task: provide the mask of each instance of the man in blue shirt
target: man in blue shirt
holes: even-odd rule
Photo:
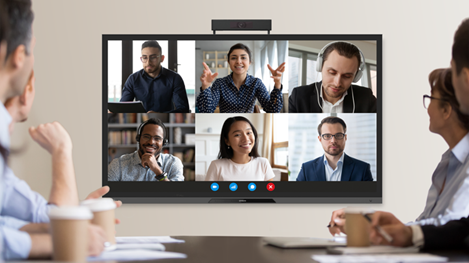
[[[78,199],[72,157],[72,142],[69,135],[58,122],[39,125],[37,128],[30,128],[31,138],[52,155],[52,178],[53,182],[48,204],[46,200],[37,193],[32,191],[27,184],[16,177],[9,168],[5,167],[0,159],[0,181],[2,182],[0,196],[0,249],[1,259],[11,259],[43,257],[50,257],[52,250],[52,241],[50,236],[47,212],[50,205],[78,205]],[[10,122],[25,120],[29,112],[34,95],[34,76],[32,70],[34,62],[33,50],[35,41],[32,32],[33,14],[31,8],[31,0],[14,0],[6,1],[0,0],[0,10],[8,12],[9,32],[6,39],[8,49],[5,53],[3,42],[0,46],[0,61],[5,61],[0,68],[0,144],[8,150],[9,142],[8,126],[12,129]],[[90,224],[88,241],[89,243],[88,254],[97,255],[104,249],[105,233],[101,228]],[[88,198],[97,198],[105,194],[110,189],[103,187],[92,193]]]
[[[372,175],[370,169],[370,164],[356,159],[349,156],[344,153],[345,144],[347,139],[345,122],[341,119],[337,117],[327,117],[322,120],[318,127],[318,138],[322,145],[325,152],[324,155],[314,160],[303,163],[296,181],[373,181]]]
[[[162,67],[161,65],[165,57],[162,53],[161,47],[156,40],[151,40],[143,43],[141,60],[143,64],[143,69],[132,74],[128,78],[123,88],[121,102],[137,100],[142,101],[145,109],[149,112],[171,112],[190,113],[190,108],[184,83],[180,75],[168,69]]]
[[[170,154],[166,154],[162,153],[163,147],[167,142],[166,128],[161,120],[152,118],[139,125],[137,132],[138,149],[134,153],[125,154],[112,160],[108,167],[108,181],[153,181],[157,182],[184,181],[183,170],[183,165],[180,159]]]

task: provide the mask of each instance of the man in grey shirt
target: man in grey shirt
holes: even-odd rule
[[[163,148],[167,143],[166,129],[162,121],[158,119],[152,118],[141,124],[137,130],[137,135],[138,149],[134,152],[129,154],[125,154],[111,161],[108,167],[108,181],[158,181],[162,182],[169,181],[184,181],[183,170],[183,166],[181,160],[170,154],[165,154],[161,153]]]

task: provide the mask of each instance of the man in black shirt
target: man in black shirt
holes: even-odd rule
[[[149,112],[174,112],[189,113],[190,109],[184,82],[179,74],[163,67],[161,65],[165,57],[162,53],[161,47],[156,40],[151,40],[143,43],[141,60],[143,64],[143,69],[136,72],[129,76],[124,86],[120,102],[137,100],[142,101],[145,109]]]

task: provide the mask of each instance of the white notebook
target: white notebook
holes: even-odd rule
[[[332,246],[346,246],[344,239],[338,241],[333,238],[329,239],[324,238],[292,237],[264,237],[263,240],[269,244],[275,246],[283,248],[322,248]]]

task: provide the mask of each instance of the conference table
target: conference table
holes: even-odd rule
[[[174,238],[185,240],[185,243],[170,243],[164,244],[166,247],[166,251],[179,252],[187,255],[187,259],[166,259],[155,261],[161,263],[169,262],[196,263],[229,263],[234,262],[238,263],[251,262],[261,263],[265,262],[274,263],[278,262],[313,263],[312,255],[326,254],[325,248],[317,249],[283,249],[268,245],[262,240],[262,237],[238,237],[216,236],[173,236]],[[469,249],[465,250],[437,251],[432,251],[431,254],[448,257],[450,262],[469,262]]]

